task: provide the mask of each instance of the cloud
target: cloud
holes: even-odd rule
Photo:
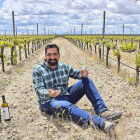
[[[75,0],[71,1],[69,0],[65,2],[65,4],[69,9],[78,10],[86,10],[88,8],[88,4],[87,4],[81,0]]]
[[[111,9],[112,10],[119,8],[118,7],[114,1],[109,1],[107,5],[107,9]]]
[[[39,23],[41,32],[45,26],[47,29],[62,33],[67,31],[70,30],[70,31],[76,28],[76,32],[80,32],[82,22],[84,25],[84,30],[87,30],[87,32],[91,32],[91,28],[94,32],[102,33],[103,19],[103,12],[106,11],[106,32],[109,32],[111,30],[122,30],[122,24],[128,25],[129,24],[130,25],[125,27],[128,28],[132,24],[133,28],[140,30],[139,23],[140,25],[140,19],[138,18],[140,14],[140,9],[139,11],[140,3],[140,2],[134,3],[134,1],[110,0],[102,0],[98,1],[92,0],[21,0],[23,1],[17,0],[5,0],[3,3],[2,8],[0,11],[0,20],[3,27],[3,29],[11,30],[12,26],[12,11],[14,11],[15,15],[15,20],[16,26],[20,27],[21,31],[28,28],[31,30],[36,30],[36,23]],[[8,25],[8,27],[6,23],[10,24]]]
[[[80,19],[80,16],[76,14],[73,14],[71,17],[71,19]]]
[[[28,3],[49,3],[49,0],[48,1],[46,0],[23,0],[23,2]]]

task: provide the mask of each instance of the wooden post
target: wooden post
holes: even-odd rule
[[[46,35],[46,28],[44,26],[44,35]]]
[[[6,28],[5,30],[5,37],[6,35]]]
[[[27,30],[27,37],[28,35],[28,28]]]
[[[124,38],[124,23],[123,25],[123,40]]]
[[[17,35],[17,26],[16,28],[16,37]]]
[[[103,17],[103,22],[102,35],[102,39],[104,39],[105,33],[105,12],[104,10]],[[104,61],[104,44],[103,42],[102,49],[102,61]]]
[[[82,22],[81,29],[81,36],[82,38],[83,28],[83,24]]]
[[[15,46],[11,48],[11,64],[13,65],[14,64],[13,57],[14,57],[13,52],[15,48],[16,50],[16,45],[14,43]],[[13,27],[13,35],[15,39],[15,26],[14,15],[14,11],[12,11],[12,15]]]
[[[37,24],[37,37],[38,35],[38,22]]]
[[[81,29],[81,36],[82,38],[83,28],[83,24],[82,22]],[[83,43],[81,39],[81,43],[80,47],[83,48]]]
[[[14,11],[12,11],[12,15],[13,27],[13,35],[15,39],[15,24],[14,15]]]
[[[132,29],[131,27],[130,34],[132,34]]]

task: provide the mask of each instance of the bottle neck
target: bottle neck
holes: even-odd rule
[[[2,96],[2,100],[4,104],[6,102],[5,97],[6,96]]]

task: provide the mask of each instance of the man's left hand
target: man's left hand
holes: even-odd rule
[[[89,73],[88,72],[86,69],[82,69],[80,72],[81,76],[83,77],[87,77]]]

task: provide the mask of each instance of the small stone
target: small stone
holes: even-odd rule
[[[15,129],[12,131],[15,133],[17,133],[17,130]]]
[[[11,133],[9,132],[11,131],[7,131],[7,134]]]
[[[126,113],[124,113],[123,116],[130,118],[132,115],[132,113],[130,112]]]
[[[28,100],[32,101],[34,99],[31,98]]]
[[[33,118],[32,119],[31,117],[30,122],[33,122]]]
[[[12,139],[12,136],[8,136],[7,139]]]
[[[78,131],[78,127],[76,126],[73,127],[75,131]]]
[[[112,95],[107,96],[110,98],[112,98]]]
[[[16,104],[14,107],[15,108],[17,108]]]
[[[39,123],[36,123],[35,126],[39,125]]]

